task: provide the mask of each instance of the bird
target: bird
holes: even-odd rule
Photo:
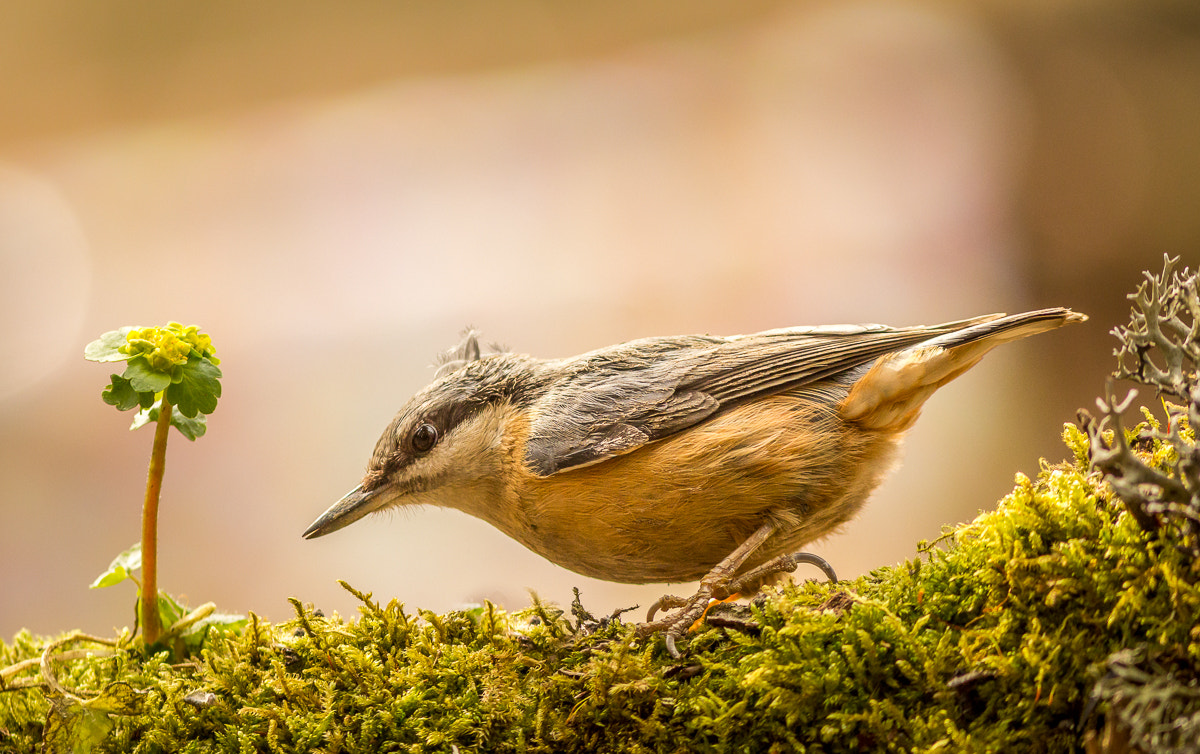
[[[930,326],[890,327],[876,324],[790,327],[737,336],[692,335],[643,338],[563,359],[542,359],[501,350],[484,354],[474,329],[444,356],[432,382],[403,405],[380,436],[361,482],[324,512],[302,534],[307,539],[324,536],[379,510],[426,504],[452,508],[480,518],[552,562],[583,575],[620,583],[701,582],[691,598],[666,595],[652,606],[640,633],[665,632],[670,654],[677,656],[676,642],[714,601],[751,593],[805,561],[837,578],[825,560],[799,549],[850,521],[896,462],[898,446],[930,396],[1000,345],[1088,318],[1061,306],[1011,315],[993,314]]]

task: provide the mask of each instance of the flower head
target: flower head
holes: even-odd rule
[[[149,366],[157,372],[171,372],[175,366],[185,364],[193,350],[200,358],[206,358],[214,364],[218,364],[219,360],[214,356],[215,350],[208,335],[200,332],[196,326],[184,326],[176,322],[170,322],[167,327],[136,328],[129,331],[126,337],[126,343],[118,348],[118,351],[131,357],[144,356]]]

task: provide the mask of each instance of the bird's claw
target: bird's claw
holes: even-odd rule
[[[821,569],[832,584],[838,581],[834,568],[822,557],[806,552],[798,552],[780,556],[736,578],[730,578],[712,574],[702,580],[696,593],[687,599],[672,595],[665,595],[650,606],[647,616],[647,622],[638,626],[638,633],[644,637],[662,631],[667,650],[671,657],[677,659],[682,657],[675,642],[703,619],[711,603],[754,594],[765,584],[781,574],[793,572],[801,563],[813,565]],[[658,610],[676,610],[655,621]]]
[[[655,614],[660,610],[670,610],[687,605],[688,599],[673,595],[663,595],[650,606],[647,613],[646,622],[653,622]]]

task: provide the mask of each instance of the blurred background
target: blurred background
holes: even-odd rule
[[[374,517],[320,541],[301,540],[306,525],[358,481],[378,435],[398,407],[431,378],[434,359],[469,323],[511,349],[556,358],[651,334],[750,332],[787,325],[850,322],[921,324],[1059,304],[1091,314],[1091,322],[1005,347],[934,397],[909,437],[904,462],[845,531],[812,547],[848,578],[915,556],[917,542],[995,506],[1019,472],[1064,458],[1060,427],[1097,396],[1112,365],[1110,327],[1127,320],[1126,293],[1169,252],[1195,267],[1200,241],[1200,6],[1190,2],[796,2],[728,0],[623,2],[165,3],[7,2],[0,30],[0,622],[0,638],[80,628],[101,634],[132,623],[133,588],[86,589],[114,556],[137,540],[151,435],[99,400],[110,369],[82,360],[85,343],[118,326],[194,322],[212,335],[224,372],[224,396],[204,438],[192,444],[172,433],[160,519],[160,586],[190,602],[286,620],[289,596],[350,616],[356,603],[335,581],[438,612],[489,599],[514,609],[528,605],[528,590],[565,605],[575,585],[595,613],[654,600],[665,587],[613,585],[575,575],[532,554],[481,522],[447,510],[421,509]]]

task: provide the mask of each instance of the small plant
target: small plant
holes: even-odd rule
[[[177,618],[179,605],[157,590],[157,511],[164,472],[168,432],[171,425],[191,441],[206,432],[206,416],[214,411],[221,393],[219,362],[209,337],[195,327],[172,322],[165,327],[132,328],[126,327],[106,333],[85,348],[85,358],[99,362],[127,362],[123,374],[111,374],[111,384],[103,390],[102,400],[122,411],[139,408],[130,430],[151,424],[155,426],[143,511],[141,543],[118,556],[106,572],[93,583],[93,588],[112,585],[133,577],[132,572],[141,566],[139,619],[144,641],[148,646],[159,640],[163,626],[163,616]]]

